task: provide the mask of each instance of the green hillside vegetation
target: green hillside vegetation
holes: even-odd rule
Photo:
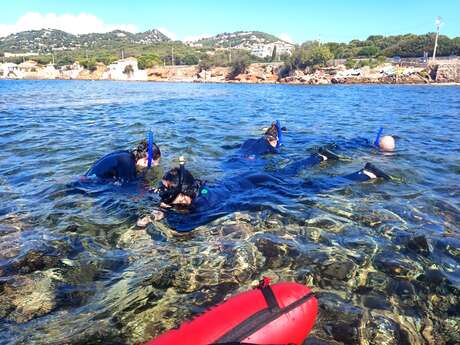
[[[270,43],[280,41],[280,39],[273,35],[266,33],[258,31],[252,31],[248,32],[244,31],[239,31],[232,33],[223,33],[212,37],[206,38],[201,39],[195,42],[202,45],[203,47],[208,48],[225,47],[223,48],[234,47],[244,43],[252,44],[260,41],[266,43]]]
[[[249,44],[256,38],[267,43],[279,40],[275,36],[258,31],[227,33],[196,41],[204,46],[195,48],[178,41],[172,41],[157,30],[134,34],[118,30],[102,34],[73,35],[59,30],[33,30],[19,33],[0,39],[0,57],[6,52],[41,52],[39,56],[29,57],[43,65],[54,61],[58,67],[78,61],[92,70],[98,61],[107,65],[121,58],[123,52],[124,57],[138,57],[139,67],[143,69],[158,65],[171,65],[174,56],[174,65],[200,65],[200,69],[213,66],[230,66],[234,61],[243,59],[249,63],[274,61],[278,59],[275,53],[264,59],[250,55],[248,50],[220,50],[217,46],[233,47],[245,42]],[[414,58],[423,56],[425,51],[431,55],[434,44],[435,34],[429,33],[424,35],[415,35],[411,34],[391,36],[372,35],[365,40],[353,40],[348,43],[329,42],[318,46],[317,42],[306,42],[295,48],[292,57],[284,56],[280,59],[286,62],[281,74],[288,75],[295,69],[316,68],[324,65],[331,59],[348,59],[347,66],[359,66],[365,64],[372,66],[382,61],[386,57],[398,56]],[[437,56],[460,55],[460,37],[452,38],[440,35],[438,45]],[[29,58],[16,57],[4,59],[5,61],[19,63]],[[352,62],[357,58],[366,60]]]
[[[387,36],[375,35],[369,36],[365,41],[353,40],[348,43],[337,43],[331,42],[325,44],[337,59],[347,58],[387,56],[386,57],[398,56],[410,58],[423,56],[424,52],[432,52],[435,40],[435,33],[430,33],[423,35],[417,35],[411,34],[392,36]],[[438,47],[437,56],[460,55],[460,36],[452,39],[444,35],[440,35],[438,41]]]

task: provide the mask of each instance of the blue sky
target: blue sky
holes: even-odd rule
[[[125,28],[132,31],[143,31],[153,28],[160,28],[174,38],[181,39],[240,30],[257,30],[283,36],[299,43],[311,39],[346,42],[354,38],[363,39],[372,34],[380,34],[387,35],[409,33],[425,33],[435,30],[434,21],[439,14],[443,19],[442,33],[451,37],[460,36],[460,1],[393,0],[379,1],[334,0],[330,1],[303,1],[299,0],[269,1],[253,0],[213,1],[207,0],[197,1],[115,0],[109,1],[89,0],[13,0],[3,5],[0,14],[0,35],[42,25],[65,27],[76,32],[93,29],[101,31],[117,28]]]

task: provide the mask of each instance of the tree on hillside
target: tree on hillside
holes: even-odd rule
[[[380,51],[380,50],[377,46],[373,45],[369,45],[371,46],[365,46],[359,49],[357,53],[358,56],[373,57],[378,55]]]
[[[276,61],[277,55],[277,49],[276,44],[273,49],[272,56],[271,55],[271,59],[272,63],[274,61]]]
[[[94,71],[98,68],[96,67],[97,61],[93,58],[89,58],[91,59],[82,59],[80,62],[81,65],[85,68],[92,72],[93,71]]]
[[[202,72],[204,70],[209,70],[212,66],[212,64],[208,56],[204,56],[199,62],[198,67],[198,73]]]
[[[306,59],[304,62],[305,65],[309,67],[317,68],[318,67],[325,66],[330,59],[331,61],[334,57],[333,55],[327,46],[317,46],[308,51],[306,55]]]
[[[199,59],[196,55],[188,54],[183,57],[182,62],[186,65],[197,65],[199,63]]]
[[[154,54],[146,54],[148,55],[143,55],[139,57],[138,58],[138,63],[139,69],[146,70],[144,69],[151,68],[156,65],[161,65],[162,63],[161,59],[158,55]]]

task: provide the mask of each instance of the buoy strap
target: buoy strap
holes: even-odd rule
[[[281,308],[274,312],[271,312],[269,308],[263,309],[257,312],[230,330],[221,337],[212,343],[214,345],[221,345],[231,343],[239,343],[271,322],[272,322],[281,316],[295,309],[314,297],[314,294],[311,292],[284,308]]]

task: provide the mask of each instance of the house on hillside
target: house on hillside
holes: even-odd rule
[[[265,44],[254,44],[251,48],[251,54],[260,58],[271,57],[275,48],[276,48],[276,56],[287,55],[291,55],[294,47],[293,45],[285,42],[278,41],[273,43]]]
[[[263,58],[271,56],[274,48],[275,47],[271,44],[254,44],[251,49],[251,55],[253,55],[260,58]]]
[[[123,59],[119,60],[111,64],[107,67],[107,71],[103,75],[103,79],[119,80],[123,80],[142,81],[147,80],[147,74],[145,70],[139,70],[138,66],[138,62],[136,58],[132,57],[130,57]]]

